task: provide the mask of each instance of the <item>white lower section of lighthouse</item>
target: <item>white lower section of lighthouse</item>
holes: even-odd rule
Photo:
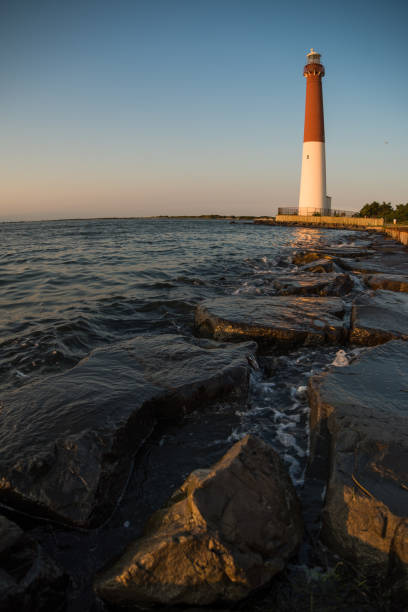
[[[330,199],[326,194],[326,175],[325,152],[325,142],[303,142],[302,165],[298,215],[313,215],[313,213],[327,214],[330,209]]]

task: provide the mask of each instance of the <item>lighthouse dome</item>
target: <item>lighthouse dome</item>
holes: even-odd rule
[[[311,48],[310,52],[307,55],[307,59],[308,63],[320,63],[320,59],[321,55],[312,48]]]

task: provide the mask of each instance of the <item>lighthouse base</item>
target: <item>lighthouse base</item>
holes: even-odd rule
[[[325,153],[325,143],[308,141],[303,144],[301,179],[298,215],[330,215],[331,205],[331,198],[326,195],[326,176]]]

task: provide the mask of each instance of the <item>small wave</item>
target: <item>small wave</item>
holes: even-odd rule
[[[207,284],[205,281],[199,278],[190,277],[186,276],[180,276],[176,278],[176,282],[196,286],[206,286]]]

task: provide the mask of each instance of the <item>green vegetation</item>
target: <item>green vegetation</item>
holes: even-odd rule
[[[408,203],[404,204],[398,204],[394,209],[391,203],[382,202],[382,204],[375,201],[374,202],[365,204],[358,214],[355,216],[361,217],[384,218],[386,223],[392,223],[394,218],[399,223],[408,223]]]

